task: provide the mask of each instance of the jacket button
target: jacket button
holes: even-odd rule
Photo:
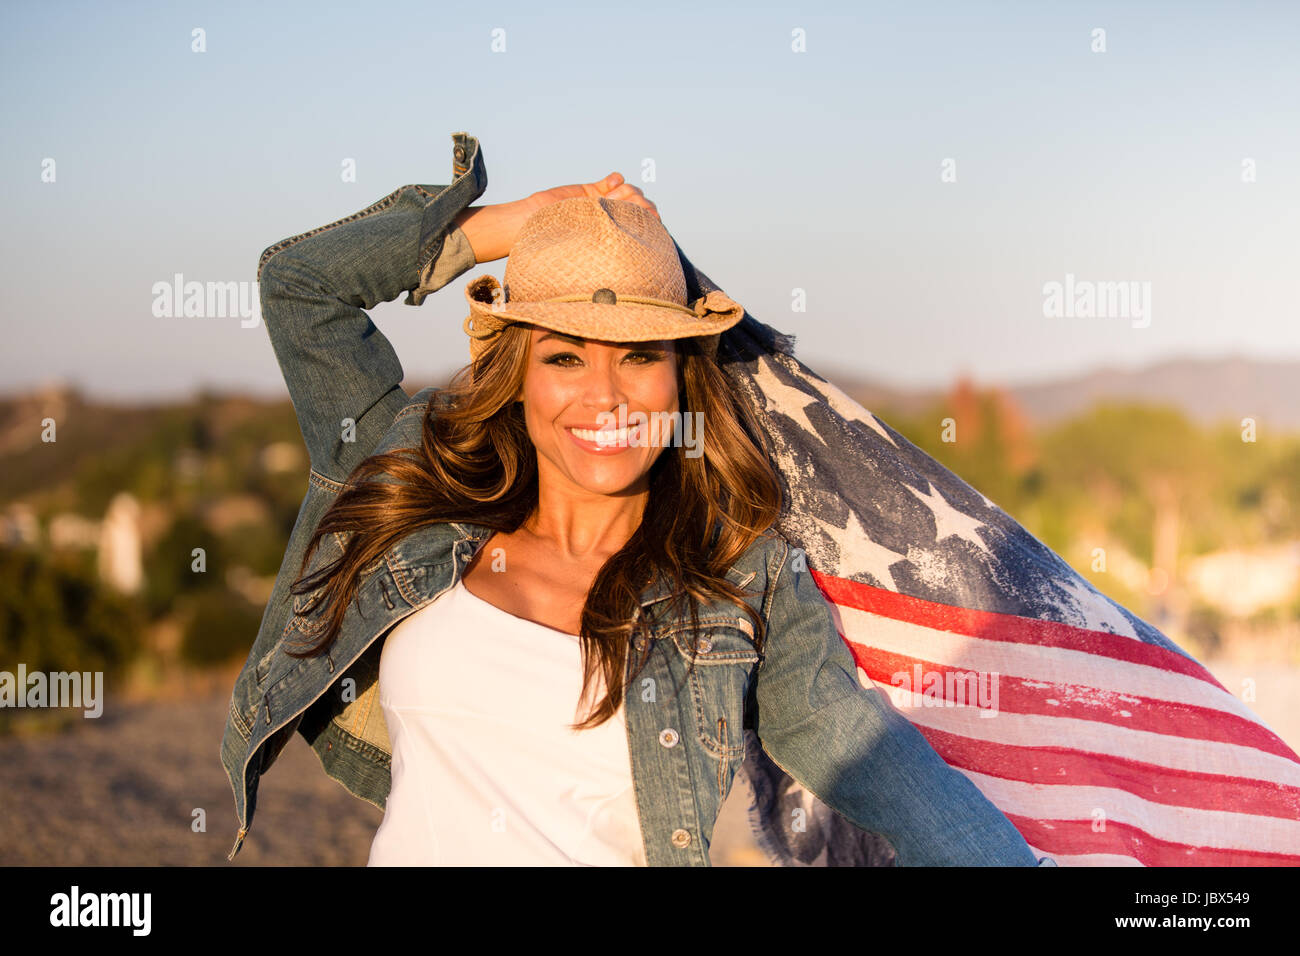
[[[678,828],[671,834],[671,841],[674,846],[678,848],[684,848],[690,845],[691,839],[691,835],[687,830]]]
[[[712,640],[705,638],[699,641],[699,650],[703,653],[708,653],[712,648]]]
[[[466,156],[466,151],[462,145],[456,145],[454,149],[454,158],[457,163],[464,163]]]
[[[666,728],[659,734],[659,742],[666,748],[670,748],[676,745],[679,739],[678,733],[673,728]]]
[[[646,638],[639,636],[634,641],[634,645],[637,650],[640,651],[644,650],[646,645]]]

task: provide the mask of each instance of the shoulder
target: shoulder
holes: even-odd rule
[[[830,604],[811,573],[806,552],[773,526],[757,538],[728,572],[729,579],[748,593],[748,602],[761,616],[773,639],[784,633],[783,642],[798,641],[800,636],[821,639],[827,634],[838,635]]]
[[[747,579],[747,587],[751,589],[761,588],[765,593],[778,586],[784,579],[791,576],[794,571],[807,568],[803,550],[790,543],[774,524],[758,536],[732,566],[730,575],[739,584],[741,579]]]

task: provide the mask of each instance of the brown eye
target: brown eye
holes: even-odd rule
[[[550,364],[562,367],[568,367],[566,363],[560,361],[567,358],[572,358],[576,360],[577,356],[572,353],[557,353],[548,357],[543,360],[543,364]]]

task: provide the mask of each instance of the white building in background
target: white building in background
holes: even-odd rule
[[[50,547],[55,550],[92,550],[98,547],[100,539],[101,523],[72,512],[62,512],[52,516],[49,522],[49,539]]]
[[[1200,556],[1190,561],[1187,571],[1187,579],[1200,598],[1230,614],[1243,617],[1266,607],[1284,605],[1290,602],[1300,590],[1300,541],[1253,550],[1227,550]]]
[[[121,491],[111,501],[101,526],[99,542],[98,565],[101,578],[111,587],[123,593],[136,593],[143,584],[142,549],[140,525],[140,507],[134,496]]]

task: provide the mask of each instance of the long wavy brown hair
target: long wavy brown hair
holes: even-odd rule
[[[690,458],[681,442],[662,449],[650,470],[648,503],[636,532],[598,571],[582,610],[580,643],[584,677],[580,700],[586,697],[598,670],[603,674],[606,695],[574,729],[597,727],[616,713],[631,682],[645,665],[651,641],[625,686],[623,678],[632,637],[647,627],[640,613],[640,593],[661,574],[674,584],[676,603],[692,597],[688,614],[698,627],[698,603],[722,600],[736,603],[754,622],[754,646],[761,655],[766,635],[762,618],[744,601],[745,593],[723,577],[730,567],[780,516],[783,496],[766,437],[713,357],[694,338],[675,339],[680,413],[703,412],[703,453]],[[521,403],[517,401],[527,367],[533,325],[509,324],[476,360],[460,369],[430,400],[423,419],[421,446],[372,455],[355,467],[345,487],[322,518],[310,540],[291,594],[320,593],[326,625],[320,638],[306,650],[289,656],[306,657],[325,652],[338,636],[348,605],[355,595],[361,572],[404,537],[425,525],[466,520],[510,534],[538,508],[537,453],[528,434]],[[341,531],[347,541],[339,558],[305,578],[303,574],[323,536]]]

